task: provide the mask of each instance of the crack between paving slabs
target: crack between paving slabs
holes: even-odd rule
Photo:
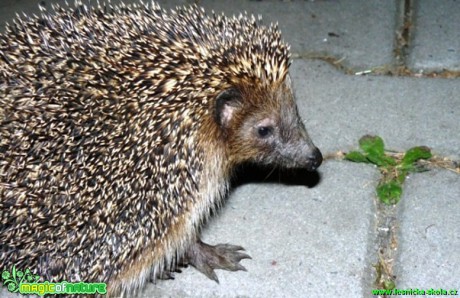
[[[377,247],[376,255],[376,263],[371,265],[373,266],[376,278],[371,288],[389,289],[395,287],[396,276],[393,275],[393,267],[397,259],[399,219],[398,218],[399,204],[389,205],[383,204],[375,194],[373,197],[376,212],[375,229],[377,233],[375,243]],[[421,159],[417,162],[422,167],[429,169],[437,169],[448,170],[460,174],[460,160],[455,160],[440,156],[435,155],[427,160]],[[345,153],[341,151],[330,153],[324,155],[324,160],[345,160]],[[386,154],[398,160],[403,159],[404,153],[391,150],[387,150]],[[377,296],[381,298],[386,296]]]
[[[366,75],[370,74],[374,75],[391,76],[401,76],[435,78],[446,78],[451,79],[456,78],[460,78],[460,71],[453,71],[446,69],[439,71],[434,71],[428,72],[411,70],[407,66],[407,57],[409,53],[414,23],[415,5],[414,0],[398,0],[398,11],[396,19],[396,27],[394,40],[393,57],[393,62],[389,64],[379,65],[364,70],[353,67],[347,64],[346,56],[340,57],[323,52],[314,52],[292,53],[292,59],[300,59],[321,60],[331,65],[338,70],[348,75]]]

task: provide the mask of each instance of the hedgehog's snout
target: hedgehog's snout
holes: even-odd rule
[[[323,158],[321,151],[309,141],[307,144],[301,142],[301,143],[294,146],[295,150],[289,150],[285,156],[286,158],[290,160],[286,166],[286,167],[299,168],[303,168],[309,171],[314,171],[322,164]]]
[[[278,158],[277,159],[277,163],[281,166],[287,168],[303,168],[309,171],[314,171],[322,164],[323,158],[321,151],[315,146],[312,143],[309,139],[305,140],[299,140],[295,142],[286,143],[279,147],[277,151]]]
[[[323,160],[323,157],[321,152],[317,147],[313,147],[313,149],[308,152],[307,155],[307,167],[306,165],[307,170],[312,171],[316,170],[321,164]]]

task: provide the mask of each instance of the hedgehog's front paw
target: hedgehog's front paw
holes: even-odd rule
[[[244,247],[227,244],[220,244],[213,246],[207,244],[198,239],[195,243],[190,246],[185,255],[186,261],[208,277],[209,278],[219,283],[218,278],[213,269],[222,269],[232,271],[242,270],[246,271],[245,267],[238,263],[243,259],[252,259],[248,254],[239,251],[244,250]]]

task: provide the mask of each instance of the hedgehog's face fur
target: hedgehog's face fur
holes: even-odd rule
[[[239,163],[247,161],[263,164],[274,165],[291,168],[292,167],[305,168],[309,170],[314,170],[322,163],[322,156],[320,152],[312,143],[299,116],[290,84],[289,75],[285,81],[276,85],[254,89],[253,85],[227,89],[217,97],[216,106],[216,119],[224,132],[224,137],[229,145],[230,155],[235,163]]]

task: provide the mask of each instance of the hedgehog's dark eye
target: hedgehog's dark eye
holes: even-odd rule
[[[258,127],[257,132],[260,138],[266,138],[270,136],[273,132],[273,127],[269,126],[260,126],[262,127]]]

